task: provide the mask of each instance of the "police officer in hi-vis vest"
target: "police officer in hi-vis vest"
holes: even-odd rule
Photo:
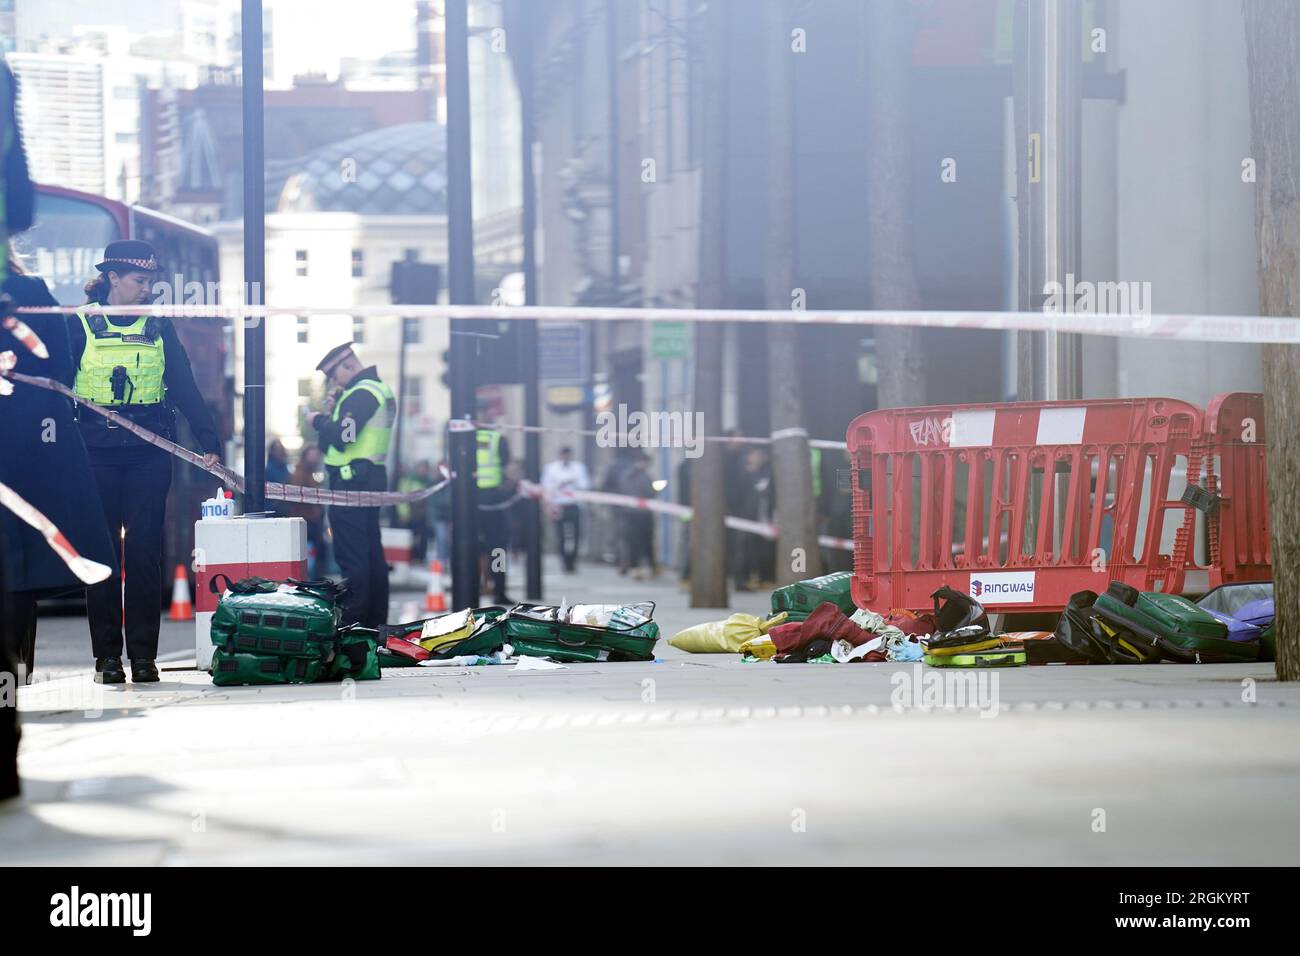
[[[158,265],[153,247],[145,241],[128,240],[109,243],[97,268],[99,274],[85,285],[89,303],[67,321],[74,370],[74,390],[81,398],[107,408],[170,440],[176,440],[176,409],[185,416],[209,466],[220,462],[220,440],[210,411],[196,385],[187,354],[170,318],[106,316],[96,311],[95,305],[128,306],[147,303]],[[111,536],[123,548],[125,585],[115,577],[86,589],[87,608],[98,683],[120,683],[126,681],[122,661],[124,616],[126,649],[135,683],[159,681],[156,664],[163,590],[162,560],[165,507],[173,471],[170,454],[93,412],[79,406],[77,415]]]
[[[497,605],[510,605],[514,602],[506,593],[505,557],[510,545],[509,516],[504,504],[512,497],[514,490],[506,480],[506,469],[510,462],[510,447],[500,430],[490,427],[476,430],[476,455],[477,517],[480,551],[480,562],[492,580],[494,600]],[[480,419],[492,416],[481,403],[478,407]]]
[[[364,367],[348,343],[329,351],[316,368],[325,374],[332,388],[323,413],[309,414],[309,422],[317,432],[332,490],[387,491],[386,465],[393,425],[396,417],[396,401],[390,388],[381,381],[374,366]],[[387,623],[389,589],[388,570],[382,547],[380,528],[380,507],[328,506],[335,558],[349,586],[342,623],[375,627]]]

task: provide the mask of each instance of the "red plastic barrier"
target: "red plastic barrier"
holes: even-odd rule
[[[1209,415],[1189,403],[1165,398],[1016,403],[878,410],[856,417],[846,433],[853,475],[854,560],[853,596],[860,607],[930,609],[932,592],[944,584],[970,593],[993,610],[1015,612],[1060,611],[1072,593],[1120,580],[1144,590],[1202,590],[1226,581],[1267,579],[1270,575],[1264,497],[1244,490],[1263,488],[1262,397],[1236,394],[1217,397]],[[1203,496],[1204,514],[1182,500],[1182,486],[1188,482],[1220,496],[1216,513],[1212,496]],[[1260,441],[1245,443],[1232,430],[1239,418],[1254,418]],[[1195,563],[1198,550],[1209,554],[1205,564]]]
[[[1263,395],[1250,393],[1229,393],[1216,396],[1209,404],[1206,415],[1207,456],[1204,488],[1220,496],[1219,510],[1208,517],[1210,587],[1232,582],[1271,579],[1271,548],[1268,516],[1266,439]]]

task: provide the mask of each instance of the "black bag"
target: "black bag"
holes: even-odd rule
[[[972,597],[946,585],[941,587],[932,594],[936,631],[926,645],[930,648],[941,648],[962,646],[987,639],[990,635],[987,613],[981,604]]]
[[[1073,594],[1061,616],[1055,634],[1056,640],[1072,653],[1093,663],[1109,663],[1112,658],[1107,645],[1098,637],[1093,628],[1094,606],[1098,596],[1095,591],[1086,590]]]

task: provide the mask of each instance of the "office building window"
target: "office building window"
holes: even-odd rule
[[[298,249],[296,252],[296,275],[300,277],[306,277],[308,274],[308,251],[304,249]]]
[[[365,340],[365,317],[353,316],[353,326],[352,335],[354,344],[363,344]]]
[[[297,319],[297,342],[301,344],[308,343],[309,323],[308,317],[300,315]]]
[[[351,249],[351,273],[352,277],[360,277],[364,276],[364,251],[361,249]]]

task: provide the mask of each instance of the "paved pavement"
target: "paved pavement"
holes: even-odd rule
[[[379,682],[301,687],[213,688],[206,675],[176,665],[152,688],[99,688],[83,675],[43,681],[23,691],[25,800],[0,811],[0,859],[11,863],[198,864],[271,863],[747,863],[1294,864],[1300,857],[1300,686],[1274,682],[1271,665],[1024,668],[976,675],[974,685],[933,686],[939,672],[894,664],[812,665],[743,664],[731,655],[686,655],[661,642],[655,663],[578,665],[539,673],[501,667],[389,670]],[[604,568],[587,568],[578,576],[547,575],[548,599],[657,599],[663,633],[723,613],[691,610],[673,581],[630,584]],[[738,595],[740,609],[762,612],[766,594]]]

